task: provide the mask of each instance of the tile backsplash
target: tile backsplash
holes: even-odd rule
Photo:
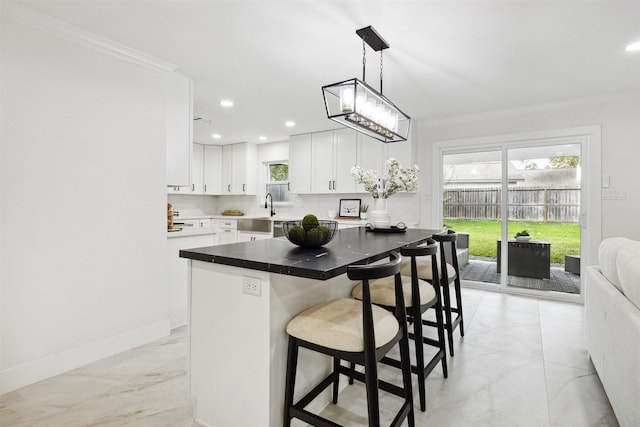
[[[242,211],[248,216],[269,216],[269,208],[264,208],[264,196],[215,196],[168,194],[168,200],[173,206],[173,210],[179,212],[181,218],[220,215],[223,210],[230,209],[237,209]],[[373,206],[373,198],[367,194],[308,194],[300,195],[292,194],[291,203],[286,205],[274,205],[277,217],[288,219],[301,217],[309,213],[313,213],[322,219],[328,219],[328,211],[333,210],[337,212],[340,199],[362,199],[362,204],[368,204],[371,210]],[[399,194],[389,198],[388,205],[392,223],[405,222],[407,226],[414,227],[418,225],[420,216],[420,206],[418,194]]]

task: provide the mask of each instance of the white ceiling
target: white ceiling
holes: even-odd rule
[[[204,118],[195,124],[195,141],[205,143],[258,142],[258,135],[266,135],[271,142],[288,139],[288,135],[335,128],[336,124],[326,118],[321,91],[323,85],[362,75],[362,42],[354,30],[372,24],[391,46],[384,53],[384,94],[409,115],[418,119],[435,119],[640,89],[640,53],[625,52],[625,45],[640,39],[640,1],[310,1],[74,0],[51,1],[18,1],[29,7],[179,66],[179,70],[195,79],[195,116]],[[377,88],[379,75],[379,56],[367,48],[367,82]],[[223,98],[233,99],[235,106],[225,111],[218,103]],[[284,127],[284,120],[293,120],[298,124],[292,129]],[[214,131],[223,137],[215,142],[209,137]]]

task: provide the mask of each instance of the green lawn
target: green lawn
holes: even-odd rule
[[[551,263],[564,263],[564,255],[580,255],[580,226],[576,223],[523,222],[515,221],[508,221],[508,235],[512,238],[518,232],[526,229],[534,240],[551,241]],[[445,224],[453,230],[470,234],[470,255],[489,257],[497,257],[496,241],[500,238],[501,230],[500,221],[491,220],[446,219]]]

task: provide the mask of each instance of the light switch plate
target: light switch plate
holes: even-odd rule
[[[626,191],[624,190],[606,189],[602,191],[602,199],[605,200],[625,200],[626,198]]]

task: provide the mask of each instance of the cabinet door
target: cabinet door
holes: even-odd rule
[[[311,134],[299,135],[291,136],[289,140],[289,171],[290,193],[311,193],[312,161],[312,154],[311,150],[312,142],[312,138]]]
[[[311,170],[312,174],[311,179],[311,193],[329,193],[334,191],[334,183],[333,166],[334,162],[333,141],[333,131],[313,133],[311,137],[312,142],[311,147]]]
[[[168,194],[186,194],[191,192],[191,187],[187,186],[181,187],[173,186],[171,187],[167,187],[167,190]]]
[[[346,128],[334,131],[334,167],[332,188],[335,192],[344,193],[355,193],[357,189],[357,185],[354,179],[350,174],[351,168],[357,164],[357,142],[356,133],[354,130]]]
[[[357,138],[358,142],[358,160],[357,164],[365,170],[376,170],[380,176],[382,175],[384,162],[383,153],[385,144],[380,141],[358,132]],[[363,184],[357,184],[357,192],[365,192]]]
[[[238,232],[234,229],[220,229],[219,232],[218,244],[222,244],[237,243]]]
[[[256,189],[257,149],[255,144],[244,143],[233,145],[232,177],[231,186],[233,194],[256,194]]]
[[[269,233],[260,233],[242,232],[238,232],[237,235],[237,242],[246,242],[267,239],[272,238],[272,235]]]
[[[232,182],[233,174],[232,176],[233,166],[233,145],[227,145],[222,147],[222,189],[221,194],[232,194]]]
[[[203,176],[204,186],[203,193],[216,195],[221,194],[222,190],[222,146],[204,145],[204,171]]]
[[[191,183],[193,120],[193,95],[192,80],[188,77],[178,73],[171,73],[167,75],[166,84],[166,139],[167,161],[167,186],[173,186],[190,187]]]
[[[204,146],[201,144],[197,144],[193,143],[193,153],[192,176],[192,181],[191,192],[197,194],[202,194],[204,189],[203,179],[204,167]]]

